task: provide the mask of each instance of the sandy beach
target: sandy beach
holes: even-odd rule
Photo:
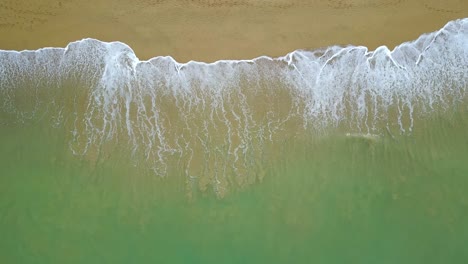
[[[189,60],[210,61],[221,59],[243,59],[256,57],[261,55],[280,56],[297,49],[312,49],[333,45],[364,45],[372,49],[381,45],[386,45],[391,48],[405,41],[416,39],[419,35],[439,29],[450,20],[466,17],[468,13],[468,1],[458,0],[439,1],[435,0],[287,0],[190,0],[168,1],[161,0],[113,1],[109,0],[61,1],[57,0],[23,1],[5,0],[0,3],[0,49],[11,49],[15,50],[34,49],[51,46],[64,47],[70,42],[90,37],[106,41],[121,41],[131,46],[140,59],[169,55],[182,63]]]

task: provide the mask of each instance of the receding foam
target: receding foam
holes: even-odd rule
[[[70,43],[66,48],[45,48],[34,51],[0,51],[0,119],[0,123],[23,122],[48,115],[55,126],[66,126],[70,134],[70,148],[77,156],[104,150],[103,145],[119,142],[130,143],[133,155],[142,155],[158,175],[165,175],[170,157],[179,158],[189,179],[208,172],[211,185],[221,188],[226,184],[223,179],[228,170],[244,178],[255,159],[262,157],[265,144],[286,138],[340,129],[352,135],[379,135],[388,131],[395,133],[410,133],[414,128],[414,118],[441,109],[445,109],[466,97],[468,74],[468,18],[450,22],[439,31],[423,35],[415,41],[404,43],[391,50],[384,46],[372,51],[363,46],[333,47],[311,51],[297,50],[277,59],[264,56],[249,60],[221,60],[213,63],[195,62],[179,63],[171,57],[157,57],[141,62],[129,46],[120,42],[106,43],[92,38]]]

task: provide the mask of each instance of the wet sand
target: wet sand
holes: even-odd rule
[[[460,0],[311,0],[187,0],[173,1],[155,0],[117,1],[105,0],[66,1],[52,0],[28,1],[4,0],[0,4],[0,49],[36,49],[49,46],[66,46],[69,42],[89,37],[107,41],[121,41],[131,46],[140,59],[147,59],[156,56],[169,55],[182,62],[190,60],[211,61],[222,59],[237,59],[257,57],[261,55],[280,56],[296,49],[312,49],[332,45],[364,45],[372,49],[381,45],[386,45],[392,48],[402,42],[415,39],[423,33],[437,30],[451,20],[468,16],[468,1]]]

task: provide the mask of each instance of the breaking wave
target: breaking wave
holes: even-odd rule
[[[332,131],[355,134],[410,133],[415,129],[415,119],[435,111],[447,109],[454,104],[465,99],[468,79],[468,18],[450,22],[439,31],[423,35],[414,41],[401,44],[391,51],[384,45],[371,52],[363,46],[333,47],[311,51],[297,50],[279,58],[261,57],[250,60],[223,60],[212,63],[195,62],[179,63],[171,57],[157,57],[141,62],[130,47],[120,42],[106,43],[92,38],[71,43],[65,48],[45,48],[34,51],[0,51],[0,123],[4,125],[19,124],[33,120],[46,120],[56,127],[64,127],[68,137],[70,150],[76,155],[93,157],[110,150],[117,143],[128,144],[132,155],[142,156],[135,163],[143,163],[160,176],[167,175],[170,164],[178,164],[188,178],[205,177],[204,187],[211,185],[219,192],[230,184],[227,175],[233,175],[238,183],[250,182],[259,175],[249,175],[265,156],[268,146],[284,139],[326,134]]]

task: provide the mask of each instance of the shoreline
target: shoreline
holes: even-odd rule
[[[468,2],[453,0],[442,3],[435,1],[419,1],[381,0],[370,2],[363,0],[345,1],[323,0],[309,1],[297,0],[288,5],[285,1],[266,1],[262,2],[242,1],[223,3],[215,0],[179,1],[159,1],[152,3],[141,1],[130,3],[118,0],[113,6],[110,0],[99,0],[95,2],[82,2],[74,1],[63,3],[56,0],[43,0],[36,2],[17,3],[9,0],[1,5],[4,10],[0,12],[0,36],[9,36],[0,38],[0,50],[34,50],[46,47],[63,47],[72,42],[86,38],[98,39],[106,42],[119,41],[129,45],[139,59],[144,60],[160,56],[172,56],[177,62],[198,61],[212,62],[225,59],[232,60],[254,58],[262,56],[280,57],[295,50],[311,50],[333,46],[366,46],[370,51],[385,45],[391,50],[402,43],[416,39],[423,34],[439,30],[449,21],[461,18],[468,13]]]
[[[115,41],[107,42],[99,39],[89,38],[84,38],[80,40],[73,41],[62,47],[42,47],[37,49],[11,50],[0,49],[0,52],[9,53],[20,53],[38,52],[46,50],[67,50],[70,45],[79,45],[79,43],[87,41],[95,41],[105,45],[122,45],[129,49],[135,57],[137,63],[147,63],[156,59],[166,59],[170,60],[175,64],[180,65],[181,67],[193,64],[214,65],[220,63],[231,63],[254,62],[263,59],[271,61],[282,61],[289,64],[291,59],[296,53],[307,52],[327,51],[332,48],[349,49],[365,49],[367,54],[371,55],[379,50],[384,49],[391,53],[392,53],[400,47],[406,45],[410,45],[421,40],[423,38],[429,35],[437,34],[446,29],[447,26],[454,22],[468,19],[468,18],[460,18],[448,22],[441,28],[432,32],[428,32],[421,34],[418,38],[400,43],[401,44],[396,45],[391,49],[385,45],[379,46],[374,49],[365,46],[343,45],[333,45],[326,47],[321,47],[314,49],[297,49],[280,56],[275,56],[261,55],[252,58],[234,59],[221,59],[210,61],[189,60],[184,62],[178,61],[173,57],[169,55],[159,55],[145,59],[139,58],[133,48],[126,43],[119,41]]]

